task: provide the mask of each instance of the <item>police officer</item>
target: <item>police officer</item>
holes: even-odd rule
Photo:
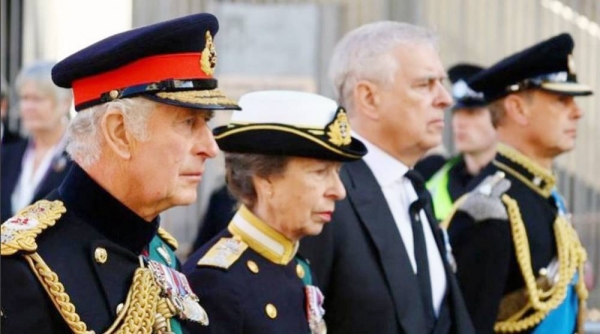
[[[273,334],[278,333],[325,333],[323,314],[323,296],[315,284],[307,261],[297,255],[299,241],[303,236],[319,234],[325,224],[330,221],[337,201],[345,197],[345,189],[338,175],[342,162],[360,159],[366,152],[366,148],[359,140],[352,138],[345,110],[332,100],[315,94],[285,91],[266,91],[246,94],[239,100],[244,112],[235,112],[229,125],[217,128],[214,132],[220,148],[226,152],[226,175],[228,188],[243,203],[228,227],[191,256],[183,267],[194,291],[199,295],[211,318],[211,324],[194,332],[203,333]]]
[[[554,157],[574,148],[578,121],[584,115],[573,97],[593,94],[590,88],[577,82],[573,54],[574,42],[569,34],[560,34],[502,60],[490,68],[478,74],[468,81],[470,87],[483,94],[490,110],[500,143],[496,157],[482,172],[478,179],[484,182],[457,203],[458,208],[450,222],[449,231],[458,269],[457,275],[470,313],[478,333],[504,332],[563,333],[574,333],[577,329],[578,312],[582,311],[587,292],[581,277],[586,254],[569,219],[568,211],[556,187],[556,178],[552,171]]]
[[[451,109],[452,115],[452,126],[455,145],[460,154],[449,159],[427,182],[427,188],[432,194],[435,216],[439,222],[448,216],[454,202],[465,193],[470,182],[493,158],[495,154],[496,138],[496,132],[491,123],[491,116],[485,105],[482,95],[471,90],[466,83],[467,79],[484,69],[480,66],[468,64],[457,64],[448,70],[449,79],[452,83],[452,92],[455,103]]]
[[[52,70],[53,81],[59,86],[73,89],[77,115],[70,125],[68,150],[75,163],[59,188],[46,198],[22,210],[2,225],[2,330],[6,333],[113,333],[183,333],[188,322],[208,323],[207,315],[181,273],[173,250],[177,247],[176,241],[160,227],[159,214],[170,207],[194,203],[206,159],[214,157],[219,150],[206,123],[215,109],[237,108],[236,104],[217,90],[217,82],[212,76],[216,62],[213,39],[218,29],[217,19],[209,14],[197,14],[117,34],[90,46],[61,61]]]

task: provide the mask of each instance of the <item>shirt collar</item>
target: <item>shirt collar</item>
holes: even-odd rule
[[[361,136],[354,132],[353,131],[353,136],[362,141],[368,149],[368,153],[363,158],[363,159],[373,173],[380,187],[386,187],[396,182],[404,177],[404,176],[409,169],[409,167],[382,150],[378,147]]]
[[[84,222],[90,225],[110,240],[138,255],[142,252],[156,234],[159,224],[159,216],[151,222],[146,221],[128,208],[115,198],[92,179],[81,167],[74,163],[58,191],[68,210],[74,214]]]
[[[499,143],[497,149],[497,154],[493,162],[500,169],[510,174],[541,195],[546,198],[550,196],[556,182],[555,177],[551,171],[541,166],[514,148],[505,144]]]
[[[293,259],[296,254],[299,244],[298,242],[293,242],[268,225],[250,211],[246,206],[242,205],[228,226],[228,230],[235,236],[239,237],[255,251],[274,263],[279,264],[286,265]]]

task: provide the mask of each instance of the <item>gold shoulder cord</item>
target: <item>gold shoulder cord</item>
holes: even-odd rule
[[[44,206],[43,214],[37,211],[36,217],[40,224],[34,229],[22,231],[18,238],[13,239],[18,243],[2,243],[2,256],[15,254],[19,250],[30,250],[35,252],[23,255],[55,306],[74,334],[91,334],[95,331],[88,330],[86,325],[80,318],[75,307],[56,273],[52,271],[39,254],[34,251],[38,249],[34,238],[44,229],[55,224],[66,210],[61,202],[53,202],[41,201],[23,210],[35,210]],[[156,283],[150,269],[141,267],[137,269],[134,274],[132,285],[128,293],[123,310],[119,312],[117,318],[105,333],[109,334],[168,333],[170,329],[169,319],[175,315],[175,307],[165,298],[160,297],[160,288]]]
[[[553,225],[556,238],[559,266],[558,282],[547,291],[538,289],[532,267],[530,250],[525,228],[517,202],[507,195],[502,195],[502,201],[507,207],[515,248],[516,257],[524,279],[529,299],[525,307],[506,320],[496,322],[494,328],[495,332],[516,332],[528,329],[538,324],[546,317],[549,312],[559,306],[566,296],[568,286],[575,272],[579,270],[579,277],[575,289],[579,299],[579,307],[580,317],[584,310],[588,292],[583,281],[583,265],[586,259],[586,252],[580,242],[576,232],[570,223],[560,216],[557,217]],[[530,315],[524,316],[528,311],[533,311]]]
[[[162,228],[158,228],[157,233],[161,239],[162,239],[168,244],[176,250],[178,247],[178,243],[177,241],[172,235]]]

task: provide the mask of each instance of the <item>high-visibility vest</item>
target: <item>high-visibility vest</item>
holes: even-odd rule
[[[439,171],[434,174],[428,182],[426,182],[426,186],[432,196],[434,213],[438,222],[444,220],[451,211],[453,204],[448,188],[449,182],[449,171],[460,161],[461,157],[459,156],[451,159],[445,164],[442,167]]]

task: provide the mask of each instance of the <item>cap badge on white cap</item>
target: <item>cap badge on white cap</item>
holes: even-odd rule
[[[345,146],[350,144],[352,140],[351,135],[351,131],[350,126],[347,115],[344,109],[340,107],[337,111],[334,119],[327,127],[328,131],[327,133],[328,137],[328,141],[337,146]]]

